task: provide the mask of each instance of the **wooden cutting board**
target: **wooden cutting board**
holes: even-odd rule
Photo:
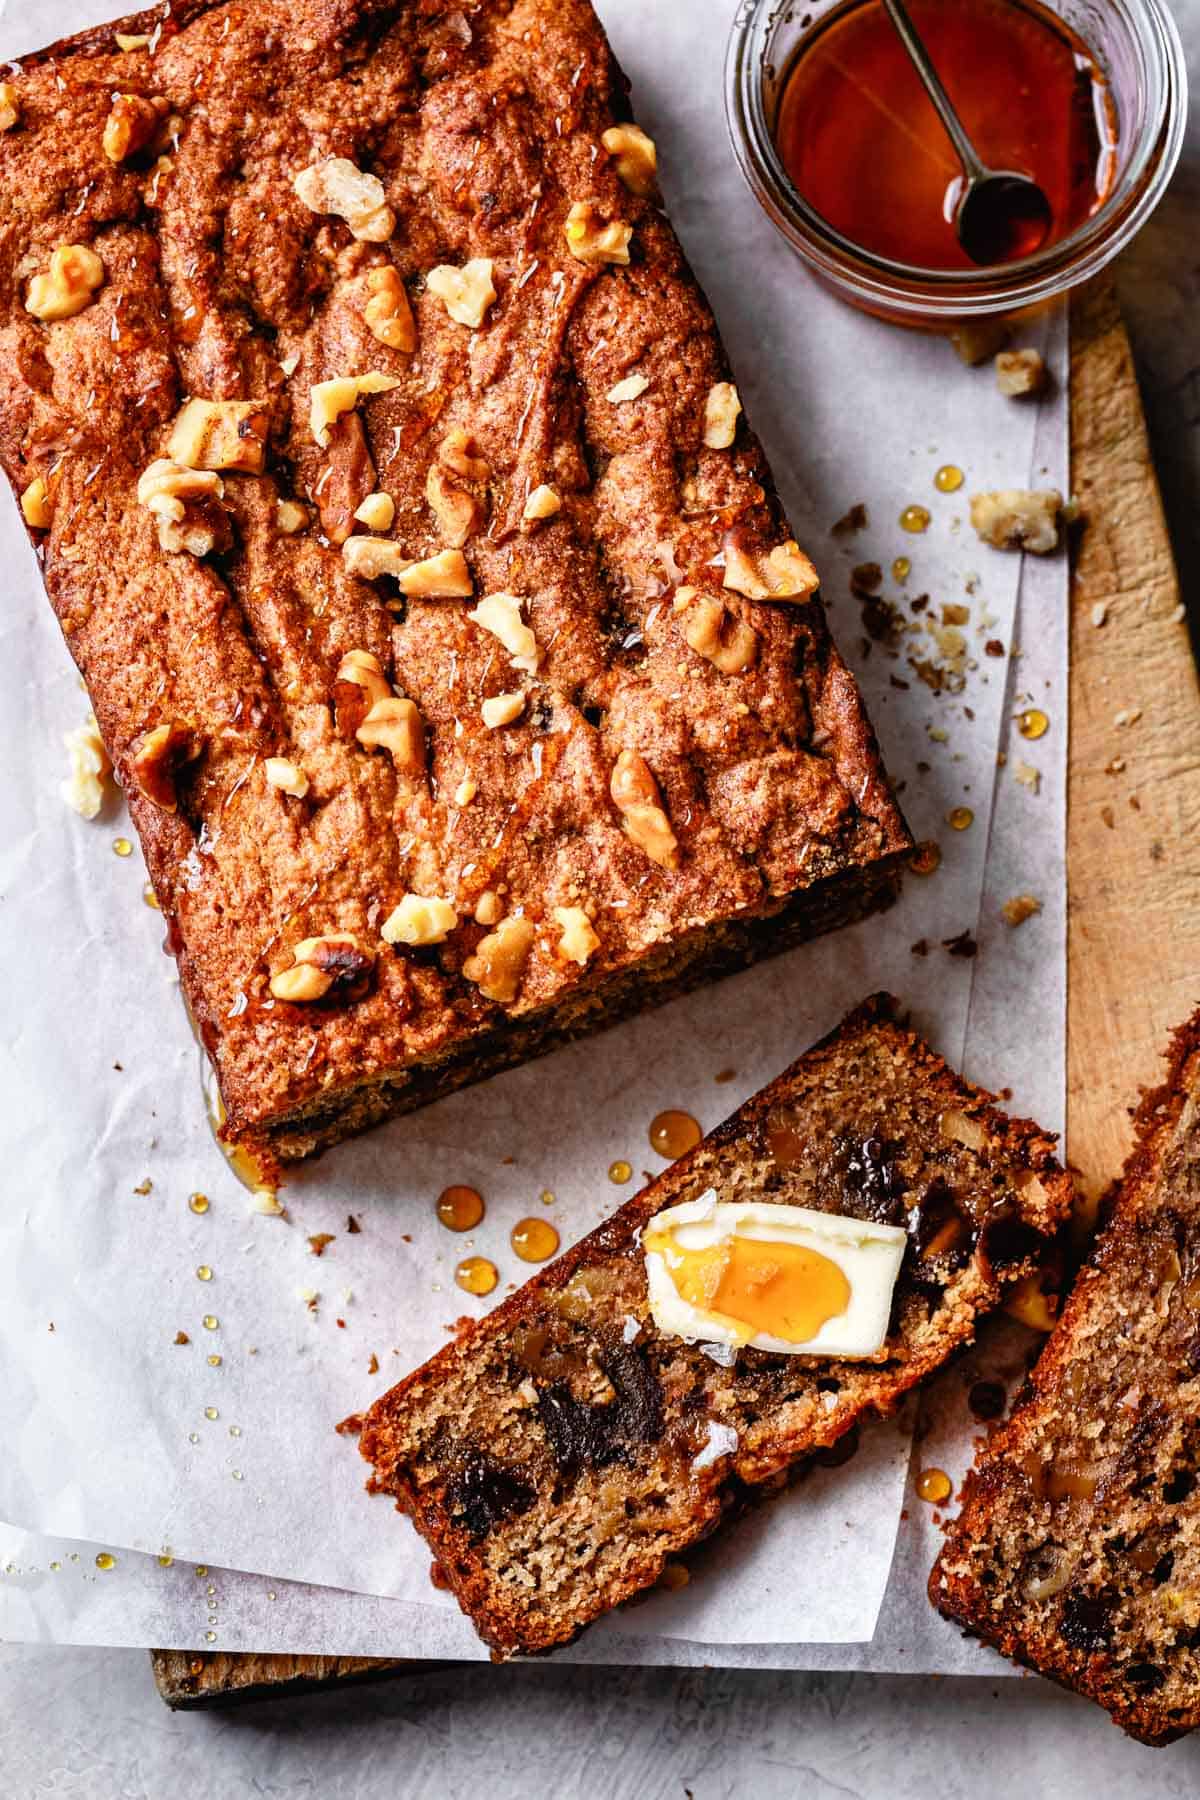
[[[1128,1114],[1141,1086],[1155,1081],[1165,1038],[1200,1002],[1200,691],[1128,344],[1111,283],[1103,278],[1073,297],[1071,309],[1071,483],[1085,516],[1072,567],[1068,841],[1068,1074],[1067,1151],[1088,1197],[1096,1198],[1119,1170],[1130,1142]],[[173,1708],[216,1705],[428,1670],[437,1665],[396,1660],[155,1651],[152,1665],[161,1696]]]

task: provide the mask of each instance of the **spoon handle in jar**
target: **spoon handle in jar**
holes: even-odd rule
[[[953,144],[969,180],[974,180],[987,172],[965,130],[902,0],[883,0],[883,5],[913,64]]]

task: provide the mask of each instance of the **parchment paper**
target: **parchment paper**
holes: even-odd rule
[[[1007,665],[980,652],[987,638],[1010,644],[1019,561],[984,550],[963,525],[966,497],[935,494],[931,474],[944,461],[966,468],[970,486],[1019,485],[1065,445],[1062,398],[1020,409],[998,397],[989,371],[964,370],[942,342],[912,337],[847,312],[812,287],[742,189],[720,129],[719,61],[726,11],[713,3],[643,8],[616,0],[603,9],[646,125],[661,142],[671,212],[722,321],[747,408],[767,445],[797,532],[822,567],[836,633],[856,666],[915,834],[940,840],[945,861],[891,913],[342,1147],[287,1190],[290,1223],[256,1217],[209,1139],[200,1098],[198,1061],[159,940],[162,920],[142,905],[140,860],[112,855],[118,815],[88,826],[67,815],[58,796],[59,738],[84,709],[10,507],[0,520],[0,542],[14,575],[0,630],[4,716],[22,721],[0,744],[0,859],[9,1004],[0,1027],[9,1200],[0,1223],[1,1515],[25,1529],[381,1595],[420,1606],[432,1631],[462,1627],[427,1581],[427,1558],[407,1528],[361,1492],[361,1464],[331,1427],[436,1347],[453,1318],[480,1306],[452,1285],[454,1261],[474,1248],[498,1260],[505,1284],[524,1273],[506,1243],[512,1224],[553,1192],[547,1211],[568,1243],[626,1196],[604,1178],[614,1157],[654,1171],[644,1128],[661,1105],[683,1105],[710,1127],[872,988],[893,987],[946,1055],[961,1062],[975,962],[943,947],[976,928]],[[708,1579],[639,1613],[660,1635],[708,1643],[862,1642],[873,1633],[900,1508],[908,1450],[896,1432],[872,1434],[853,1465],[809,1484],[711,1554]],[[912,557],[907,593],[933,596],[894,658],[866,636],[846,579],[851,564]],[[932,694],[907,660],[940,660],[923,623],[948,602],[970,604],[971,671],[964,694]],[[15,51],[108,9],[18,4],[0,25],[0,44]],[[1061,1103],[1061,1011],[1022,1078],[1027,1107],[1053,1123]],[[451,1239],[433,1219],[432,1199],[449,1181],[472,1181],[488,1197],[488,1218],[471,1240]],[[1046,316],[1021,341],[1043,344],[1062,376],[1062,320]],[[1038,575],[1049,618],[1065,614],[1065,564]],[[847,541],[828,528],[855,501],[867,501],[871,526]],[[912,500],[935,515],[927,535],[908,539],[895,521]],[[968,831],[949,831],[945,814],[965,803],[978,815]],[[1023,926],[1022,944],[1053,939],[1053,916]],[[1035,816],[1055,852],[1052,805]],[[197,1188],[212,1200],[203,1218],[186,1207]],[[337,1234],[318,1261],[307,1237]]]

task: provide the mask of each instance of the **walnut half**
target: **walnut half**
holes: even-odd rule
[[[363,997],[369,988],[374,970],[374,956],[352,933],[333,933],[301,940],[292,948],[293,966],[277,973],[270,980],[270,992],[275,998],[293,1003],[309,1003],[320,1000],[353,1001]]]
[[[525,968],[534,941],[535,929],[531,921],[522,915],[510,915],[499,923],[493,932],[481,939],[474,954],[464,961],[462,972],[464,977],[476,985],[485,998],[504,1004],[510,1004],[517,998]]]
[[[725,545],[724,586],[748,598],[762,600],[807,600],[819,589],[819,577],[810,560],[791,539],[767,552],[747,552],[731,538]]]
[[[376,177],[360,169],[346,158],[332,157],[311,165],[298,173],[293,182],[293,189],[304,206],[314,213],[336,215],[344,219],[356,239],[369,242],[384,242],[391,237],[395,227],[395,213],[387,203],[383,183]]]
[[[629,191],[641,198],[647,198],[654,193],[657,171],[657,154],[655,142],[636,124],[623,124],[610,127],[603,132],[601,140],[604,148],[613,159],[617,175]]]
[[[660,790],[645,760],[636,752],[625,750],[620,753],[610,778],[610,795],[622,818],[626,834],[654,863],[672,871],[679,866],[678,843],[663,805]]]
[[[997,549],[1012,551],[1027,550],[1035,554],[1048,554],[1058,545],[1058,517],[1063,505],[1062,495],[1056,490],[1001,490],[972,495],[970,502],[971,523],[980,537]]]
[[[25,309],[41,321],[57,321],[75,316],[92,303],[96,292],[105,282],[105,271],[100,257],[87,245],[59,245],[51,254],[48,272],[34,276],[29,285]]]
[[[158,134],[160,126],[170,109],[169,102],[160,96],[149,99],[130,93],[117,93],[114,97],[103,131],[102,144],[104,154],[112,163],[119,163],[147,148]]]
[[[216,472],[186,468],[167,458],[160,458],[147,467],[138,481],[137,500],[156,517],[160,547],[170,553],[188,553],[198,558],[208,555],[215,549],[227,547],[231,539],[229,521],[220,504],[224,486]]]
[[[173,722],[156,726],[144,734],[131,761],[131,771],[140,790],[154,805],[165,811],[174,812],[177,808],[176,778],[180,765],[195,759],[198,751],[193,731],[186,725]]]
[[[690,648],[709,661],[724,674],[738,674],[751,666],[755,659],[758,641],[756,632],[746,621],[731,613],[723,601],[713,596],[701,595],[688,607],[683,624],[683,635]]]
[[[632,226],[620,220],[604,221],[599,215],[597,201],[590,199],[574,203],[569,210],[564,226],[564,233],[569,251],[578,261],[591,264],[608,262],[624,266],[629,264],[629,246],[633,233]]]
[[[389,265],[370,270],[365,278],[367,296],[363,310],[364,321],[375,338],[396,351],[407,354],[415,351],[417,340],[416,327],[407,293],[398,271]]]
[[[175,463],[191,470],[261,472],[264,462],[266,441],[269,428],[269,413],[266,403],[253,400],[212,400],[193,398],[185,404],[175,419],[166,447],[166,456]]]

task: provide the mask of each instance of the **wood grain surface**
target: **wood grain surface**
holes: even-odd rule
[[[1141,1086],[1155,1082],[1166,1036],[1200,1001],[1200,692],[1127,338],[1110,281],[1103,278],[1073,297],[1071,312],[1071,485],[1084,513],[1072,570],[1068,837],[1068,1154],[1093,1201],[1119,1169],[1129,1143],[1129,1112]],[[440,1665],[391,1660],[157,1651],[151,1653],[158,1691],[171,1707],[218,1705],[433,1669]]]

